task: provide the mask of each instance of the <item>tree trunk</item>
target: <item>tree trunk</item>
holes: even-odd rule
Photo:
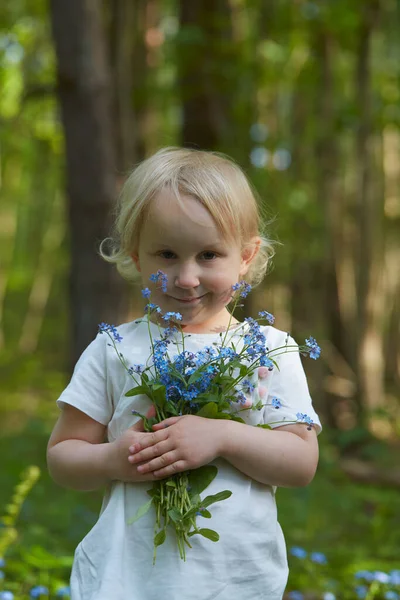
[[[384,294],[383,289],[383,192],[377,185],[378,176],[373,160],[372,110],[371,77],[371,41],[373,30],[376,26],[379,6],[377,0],[371,0],[363,6],[360,21],[356,70],[356,95],[359,114],[359,124],[356,138],[357,198],[359,231],[357,263],[358,267],[357,292],[358,304],[358,358],[357,362],[360,400],[370,412],[384,405],[384,381],[383,330],[382,323]]]
[[[138,0],[110,0],[108,8],[110,15],[110,47],[113,99],[112,97],[116,147],[116,163],[118,173],[123,180],[126,172],[130,170],[137,161],[143,158],[142,154],[139,150],[138,128],[137,117],[134,107],[134,88],[139,78],[143,81],[143,63],[142,59],[143,53],[136,52],[140,33],[138,27],[143,25],[139,18],[140,7]]]
[[[72,363],[76,360],[91,339],[95,336],[98,323],[102,321],[116,322],[125,311],[127,306],[126,286],[114,269],[97,255],[98,243],[109,234],[111,209],[116,192],[115,161],[115,148],[110,110],[110,81],[106,58],[104,34],[102,30],[101,4],[96,0],[51,0],[51,17],[57,57],[58,73],[58,90],[65,135],[69,209],[71,272],[70,280],[72,335]]]
[[[226,70],[232,67],[224,59],[227,45],[226,40],[231,38],[230,6],[228,0],[180,0],[180,22],[182,30],[181,41],[178,51],[179,63],[179,77],[183,111],[182,144],[204,149],[216,149],[229,124],[228,113],[232,102]]]

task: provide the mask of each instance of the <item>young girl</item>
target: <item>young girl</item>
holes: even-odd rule
[[[298,352],[287,352],[278,357],[279,369],[260,369],[260,384],[252,396],[263,401],[264,409],[246,411],[245,423],[188,415],[170,419],[154,427],[154,433],[144,432],[141,421],[131,410],[144,414],[152,409],[146,396],[125,397],[132,383],[105,335],[98,335],[80,357],[69,385],[58,400],[61,413],[48,445],[48,465],[55,482],[81,491],[107,487],[99,520],[76,550],[71,579],[72,600],[281,600],[288,576],[285,542],[278,522],[275,500],[276,486],[305,486],[313,479],[318,459],[317,434],[321,424],[313,408]],[[130,280],[138,270],[144,287],[151,288],[151,300],[164,311],[181,312],[186,350],[196,352],[220,339],[219,333],[230,327],[232,337],[238,325],[226,308],[232,297],[232,286],[243,279],[254,285],[263,279],[272,247],[262,235],[258,207],[246,177],[236,164],[219,154],[188,149],[165,148],[143,162],[127,180],[121,195],[112,252],[102,256],[116,265],[121,274]],[[157,561],[153,567],[153,538],[155,517],[151,510],[131,526],[127,522],[148,499],[149,482],[188,470],[213,462],[218,468],[218,475],[206,490],[207,496],[229,488],[232,497],[213,506],[212,526],[221,535],[217,544],[198,536],[193,537],[185,562],[181,560],[172,535],[158,550]],[[159,336],[159,323],[141,321],[122,324],[117,331],[122,338],[119,349],[128,364],[145,363],[150,353],[149,328],[154,339]],[[269,326],[262,328],[270,349],[284,346],[288,334]],[[149,278],[159,270],[167,275],[162,289]],[[314,427],[298,422],[297,413],[304,413],[314,421]],[[268,429],[254,427],[259,423],[279,422],[289,424]],[[280,399],[279,418],[271,400],[276,396]]]

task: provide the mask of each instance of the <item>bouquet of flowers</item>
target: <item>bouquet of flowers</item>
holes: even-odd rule
[[[149,302],[145,310],[145,319],[148,323],[151,348],[151,353],[146,365],[128,365],[117,345],[122,339],[115,327],[104,323],[100,324],[99,331],[108,335],[119,359],[135,384],[126,396],[146,395],[151,401],[155,409],[155,416],[150,418],[132,411],[143,419],[145,431],[152,431],[152,426],[169,418],[188,414],[215,419],[229,419],[245,423],[240,413],[247,410],[261,410],[264,405],[261,400],[255,403],[248,403],[248,397],[254,389],[252,378],[260,367],[267,369],[279,368],[275,358],[281,353],[293,351],[309,354],[311,358],[317,359],[321,350],[313,337],[307,339],[304,346],[285,345],[271,350],[267,349],[265,337],[261,330],[260,321],[274,322],[274,317],[266,311],[261,311],[258,319],[248,318],[232,331],[230,321],[226,330],[220,334],[219,341],[194,353],[185,350],[185,335],[179,325],[182,317],[179,313],[169,312],[162,314],[161,307]],[[156,512],[153,563],[155,563],[157,547],[163,544],[169,531],[175,531],[180,557],[185,560],[187,547],[191,548],[190,537],[200,535],[214,542],[220,539],[216,531],[198,526],[196,517],[211,518],[209,506],[232,496],[228,489],[201,499],[200,495],[217,476],[217,467],[208,464],[197,469],[180,473],[153,483],[152,488],[148,492],[150,499],[144,506],[140,507],[130,523],[139,519],[153,506]],[[251,289],[250,285],[243,281],[233,286],[232,293],[235,297],[232,313],[241,299],[247,296]],[[166,275],[159,271],[149,278],[166,292]],[[154,340],[150,327],[150,320],[164,323],[159,328],[160,337]],[[305,422],[310,429],[314,422],[306,415],[298,412],[296,422]],[[261,424],[257,426],[267,428],[287,421],[277,421],[270,424]],[[146,299],[150,299],[151,291],[146,287],[141,293]],[[279,398],[272,398],[272,405],[278,409],[281,405]],[[175,345],[174,353],[167,350]]]

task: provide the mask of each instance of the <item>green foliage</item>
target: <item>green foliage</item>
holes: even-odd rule
[[[5,507],[4,512],[0,520],[0,557],[3,563],[4,575],[0,583],[4,591],[8,591],[12,593],[15,600],[25,600],[30,597],[30,592],[38,586],[43,586],[43,593],[40,597],[45,597],[49,600],[56,597],[60,597],[61,592],[66,588],[65,582],[72,564],[72,556],[50,554],[46,549],[37,545],[26,548],[21,541],[21,536],[19,530],[19,516],[23,505],[40,475],[40,469],[36,466],[30,466],[21,474],[21,482],[16,485],[10,501]],[[67,597],[68,593],[64,593],[63,597]]]

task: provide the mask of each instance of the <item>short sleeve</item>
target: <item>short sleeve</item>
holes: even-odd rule
[[[312,419],[318,434],[322,428],[319,418],[313,407],[306,378],[297,344],[293,338],[279,331],[274,331],[281,334],[281,339],[277,339],[273,345],[269,345],[269,349],[281,347],[287,344],[288,348],[274,358],[280,369],[275,366],[272,371],[268,384],[268,392],[263,421],[274,428],[298,421],[297,415],[301,413]]]
[[[106,353],[107,347],[105,337],[99,334],[96,337],[83,353],[76,364],[72,377],[68,385],[57,400],[57,404],[61,409],[66,404],[72,405],[103,425],[107,425],[111,419],[113,413],[111,396],[108,386]]]

